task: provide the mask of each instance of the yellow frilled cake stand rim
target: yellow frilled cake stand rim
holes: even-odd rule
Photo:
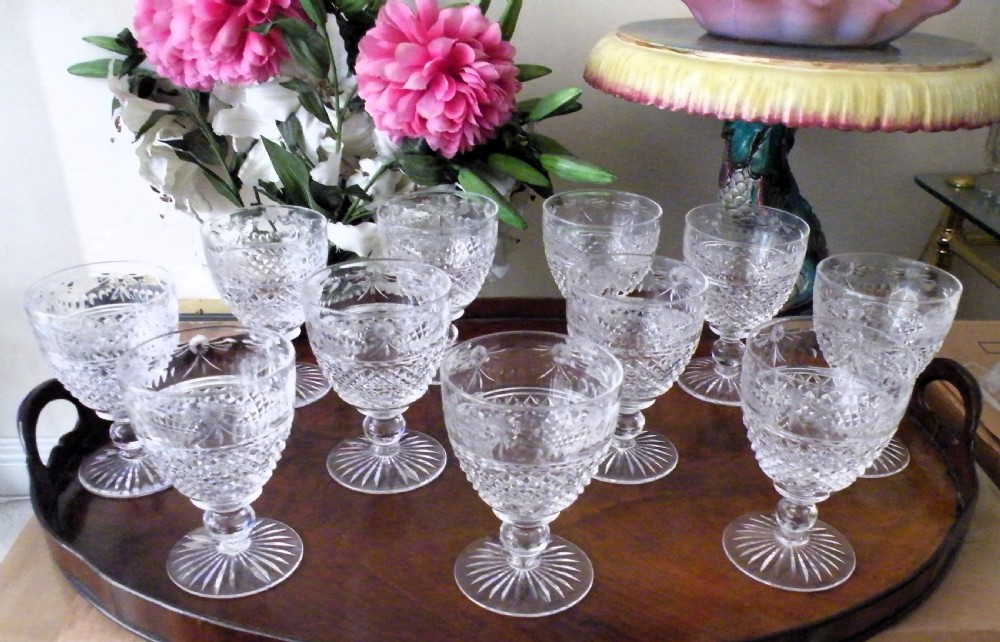
[[[691,19],[632,22],[601,39],[592,50],[583,76],[595,88],[628,101],[727,120],[739,120],[805,127],[868,131],[936,131],[978,128],[1000,119],[1000,63],[988,53],[959,40],[913,32],[879,49],[810,48],[748,43],[710,36]]]

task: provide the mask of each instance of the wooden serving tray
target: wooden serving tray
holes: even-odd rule
[[[32,477],[32,500],[54,561],[83,596],[115,621],[152,640],[327,642],[333,640],[823,640],[867,638],[921,602],[936,586],[966,535],[978,491],[971,447],[980,409],[977,385],[957,363],[938,358],[921,378],[900,434],[911,450],[912,462],[902,474],[879,480],[861,480],[820,505],[820,517],[846,534],[857,551],[858,567],[850,581],[827,592],[806,594],[781,591],[752,581],[732,566],[721,548],[721,532],[731,520],[748,511],[774,508],[779,496],[755,463],[737,408],[706,405],[674,387],[647,412],[647,427],[661,430],[677,445],[681,456],[677,470],[662,480],[634,487],[595,482],[551,525],[554,532],[579,545],[594,562],[596,580],[590,595],[569,611],[533,620],[499,616],[476,606],[461,594],[453,579],[453,562],[468,543],[499,528],[499,521],[475,493],[452,457],[441,477],[419,491],[387,496],[364,495],[341,487],[325,473],[325,456],[339,439],[360,433],[361,416],[333,395],[297,411],[293,431],[277,469],[254,506],[258,515],[279,519],[297,529],[305,544],[305,560],[289,580],[264,593],[235,600],[207,600],[184,593],[167,578],[164,565],[168,551],[183,534],[200,525],[201,512],[174,490],[130,501],[103,499],[83,491],[76,479],[77,462],[106,439],[106,423],[78,404],[80,420],[43,465],[35,444],[34,421],[49,400],[73,398],[54,380],[40,385],[25,399],[18,416]],[[506,328],[564,330],[559,302],[488,301],[472,308],[460,327],[462,338]],[[965,401],[964,426],[944,425],[926,406],[926,386],[941,379],[953,385]],[[405,414],[410,425],[448,443],[436,387]]]

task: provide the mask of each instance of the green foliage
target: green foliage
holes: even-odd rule
[[[519,229],[527,229],[527,224],[516,208],[496,190],[490,182],[474,169],[469,167],[462,167],[458,173],[458,183],[464,190],[486,196],[498,203],[499,209],[499,220]]]
[[[613,183],[616,179],[615,175],[593,164],[570,155],[541,153],[538,160],[546,170],[553,174],[570,181],[587,183],[604,184]]]
[[[527,82],[547,75],[553,72],[552,70],[544,66],[531,64],[518,64],[518,79],[522,82]]]
[[[116,76],[120,76],[123,68],[123,61],[115,59],[103,58],[74,64],[67,68],[68,73],[78,76],[94,78],[107,78],[109,73],[109,68],[111,68],[111,73]]]
[[[172,118],[170,131],[185,132],[162,142],[170,146],[180,160],[194,164],[217,191],[236,206],[243,206],[247,194],[239,174],[250,153],[264,150],[280,182],[260,180],[251,187],[255,197],[320,210],[333,222],[357,222],[371,217],[372,196],[363,185],[348,185],[344,175],[337,185],[323,185],[312,179],[311,171],[331,155],[326,149],[308,149],[302,122],[294,115],[277,124],[280,141],[262,137],[249,146],[214,132],[210,119],[219,108],[209,93],[179,88],[144,65],[145,55],[127,28],[114,37],[88,36],[83,40],[113,55],[73,65],[67,71],[78,76],[105,79],[110,74],[125,79],[131,94],[168,106],[152,112],[136,134],[136,139],[155,131]],[[557,141],[535,131],[537,124],[552,118],[571,114],[582,108],[579,88],[563,88],[538,98],[520,99],[510,120],[501,127],[494,138],[449,160],[430,149],[424,140],[406,140],[370,181],[385,172],[399,171],[420,187],[450,184],[493,198],[499,204],[501,222],[522,229],[528,224],[496,186],[513,184],[513,192],[528,190],[543,197],[553,194],[553,179],[602,184],[616,180],[610,172],[577,157]],[[386,0],[299,0],[308,20],[284,18],[253,28],[262,33],[278,28],[297,66],[300,76],[281,79],[281,86],[296,93],[302,108],[328,128],[327,136],[339,141],[343,122],[365,107],[352,88],[338,87],[339,79],[353,72],[360,39],[370,29]],[[523,5],[522,0],[507,0],[497,19],[504,40],[512,39]],[[348,69],[337,69],[332,40],[325,27],[332,16],[347,49]],[[553,73],[543,65],[517,64],[518,78],[523,84]],[[491,0],[466,0],[455,4],[475,4],[485,14],[491,7]]]
[[[534,186],[551,187],[551,182],[545,174],[530,163],[513,156],[501,153],[493,153],[488,158],[488,162],[491,167],[518,181]]]
[[[503,39],[509,41],[513,36],[522,6],[522,0],[508,0],[508,3],[498,21],[501,27],[501,32]]]
[[[565,88],[549,94],[537,100],[531,107],[526,118],[526,122],[537,122],[553,116],[566,114],[571,108],[574,112],[579,106],[578,99],[583,91],[577,88]]]
[[[282,202],[293,205],[298,205],[318,209],[318,205],[312,195],[310,188],[310,169],[302,157],[286,149],[279,144],[266,138],[262,138],[261,140],[278,177],[283,186],[282,193],[283,197]]]

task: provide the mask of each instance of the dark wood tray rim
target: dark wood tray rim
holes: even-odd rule
[[[943,579],[959,550],[970,525],[979,491],[971,447],[981,408],[978,385],[963,367],[949,359],[936,359],[919,380],[909,413],[944,454],[960,505],[952,525],[933,556],[907,579],[847,611],[803,627],[784,630],[755,640],[863,640],[892,625],[921,604]],[[97,418],[77,401],[55,380],[51,380],[40,385],[25,398],[18,415],[19,429],[32,475],[31,494],[32,507],[46,535],[49,552],[63,574],[84,599],[121,626],[148,640],[168,640],[170,614],[205,625],[205,640],[286,640],[296,642],[296,638],[274,637],[199,614],[193,614],[146,595],[103,573],[61,536],[49,518],[56,511],[54,489],[77,471],[71,464],[106,441],[104,435],[87,436],[77,429],[65,435],[54,451],[47,466],[41,462],[32,431],[26,430],[26,423],[33,423],[48,400],[65,399],[76,405],[80,418],[78,426]],[[561,300],[487,299],[470,306],[466,321],[541,320],[563,322],[565,317]],[[925,389],[940,379],[956,387],[964,399],[966,414],[964,425],[959,432],[943,424],[928,403]],[[133,614],[146,612],[145,604],[166,612],[163,622],[144,622],[134,619]]]

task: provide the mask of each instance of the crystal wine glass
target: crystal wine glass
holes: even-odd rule
[[[496,252],[498,232],[498,205],[491,199],[474,193],[450,191],[419,191],[390,198],[377,209],[376,218],[382,253],[386,258],[409,260],[429,264],[444,270],[452,280],[450,299],[452,321],[460,318],[469,304],[476,298],[488,274]],[[457,337],[457,328],[451,328],[452,341]]]
[[[771,479],[781,498],[774,513],[751,513],[734,520],[723,533],[723,547],[731,562],[753,579],[774,587],[794,591],[820,591],[839,585],[848,579],[856,566],[856,554],[844,534],[817,518],[816,504],[852,484],[890,439],[914,384],[916,357],[899,339],[857,322],[816,318],[788,317],[762,324],[749,335],[742,364],[742,410],[751,445],[762,471]]]
[[[302,282],[326,264],[328,249],[325,217],[318,212],[304,208],[284,205],[270,205],[245,209],[211,218],[202,225],[202,237],[207,262],[213,281],[241,324],[251,327],[260,327],[279,332],[293,340],[300,332],[305,319],[301,303]],[[327,394],[330,386],[317,365],[299,361],[296,365],[296,408],[307,405]]]
[[[563,296],[568,298],[567,277],[573,267],[590,255],[621,253],[652,254],[656,250],[659,240],[662,209],[657,203],[646,197],[631,193],[613,190],[575,190],[555,194],[543,202],[543,239],[545,255],[552,275]]]
[[[434,480],[444,469],[447,455],[439,442],[423,433],[408,430],[402,413],[428,390],[448,342],[450,277],[442,270],[422,263],[390,259],[373,259],[338,264],[320,271],[306,281],[304,299],[309,339],[318,361],[339,397],[365,415],[362,436],[345,439],[335,446],[327,458],[327,470],[338,483],[357,491],[376,494],[398,493],[418,488]]]
[[[718,337],[713,343],[710,357],[693,358],[677,383],[688,394],[710,403],[740,406],[740,365],[744,349],[742,340],[752,328],[772,318],[786,301],[795,287],[805,256],[809,234],[808,224],[794,214],[756,204],[750,213],[736,215],[719,202],[695,207],[686,216],[684,238],[684,261],[698,269],[708,278],[709,288],[706,294],[706,321]]]
[[[271,476],[283,450],[292,425],[295,391],[294,349],[287,338],[271,330],[233,326],[210,326],[163,335],[142,343],[121,358],[124,399],[142,441],[171,478],[175,488],[204,511],[203,526],[185,535],[167,555],[167,574],[181,589],[202,597],[233,598],[261,592],[286,579],[299,565],[303,552],[302,540],[293,529],[276,520],[256,517],[251,505]]]
[[[535,332],[505,332],[467,340],[448,349],[441,367],[441,387],[445,422],[453,450],[472,485],[503,523],[498,534],[473,542],[460,555],[455,564],[455,577],[461,591],[476,604],[500,614],[531,617],[553,614],[573,606],[587,594],[593,582],[593,566],[583,551],[571,542],[551,534],[549,524],[581,494],[608,449],[616,421],[623,368],[609,352],[591,342],[555,334]]]
[[[990,127],[984,149],[984,159],[987,171],[976,178],[976,189],[989,199],[1000,204],[1000,120],[993,122]]]
[[[84,488],[100,496],[118,498],[140,497],[168,488],[171,483],[150,459],[135,434],[122,402],[117,373],[117,359],[130,347],[146,339],[176,329],[178,321],[178,304],[172,277],[162,268],[144,263],[123,261],[93,263],[63,270],[46,276],[29,286],[24,296],[24,305],[41,353],[60,381],[73,395],[103,418],[111,421],[110,436],[112,444],[84,458],[79,467],[79,479]]]
[[[850,253],[830,256],[818,263],[812,303],[816,314],[838,318],[858,320],[888,333],[903,337],[918,359],[918,373],[924,369],[937,353],[949,332],[956,313],[962,291],[962,284],[957,278],[942,269],[911,259],[875,253]],[[894,437],[862,477],[870,478],[883,477],[898,473],[908,465],[910,457],[907,447],[898,437]]]
[[[594,478],[601,481],[625,484],[645,483],[665,476],[673,470],[678,460],[677,448],[662,434],[645,430],[645,419],[642,412],[671,387],[690,360],[697,346],[703,328],[707,280],[697,269],[666,257],[650,255],[617,254],[592,256],[572,271],[568,279],[567,322],[569,335],[590,340],[606,348],[621,361],[624,372],[619,416],[612,445],[606,458],[602,461]]]

